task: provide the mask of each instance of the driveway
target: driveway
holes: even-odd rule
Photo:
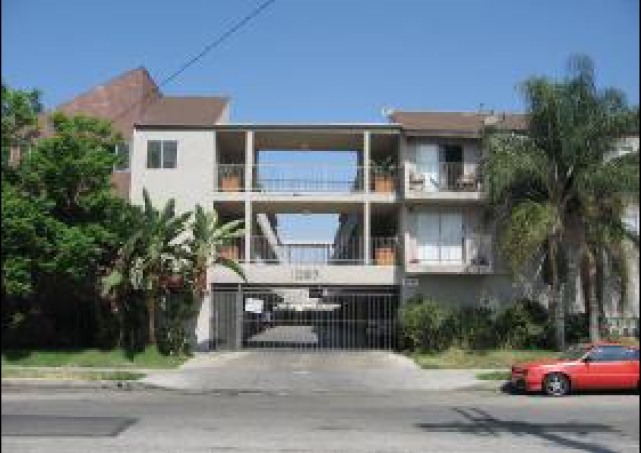
[[[184,364],[181,368],[167,372],[158,372],[145,377],[144,383],[163,388],[198,391],[243,391],[299,393],[318,392],[383,392],[405,390],[412,391],[461,389],[479,384],[475,377],[477,370],[423,370],[411,360],[401,355],[383,351],[341,352],[259,351],[233,352],[201,353]]]

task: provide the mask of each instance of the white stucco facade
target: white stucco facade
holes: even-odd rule
[[[477,304],[504,305],[520,297],[537,298],[545,302],[548,292],[543,284],[512,276],[500,259],[492,219],[487,212],[484,191],[477,176],[483,153],[478,138],[454,138],[405,135],[397,124],[345,126],[295,126],[227,125],[204,128],[166,127],[139,127],[134,131],[131,159],[131,202],[141,204],[143,187],[149,192],[154,205],[162,206],[173,197],[179,212],[191,211],[198,203],[206,209],[216,208],[225,220],[244,219],[250,227],[237,253],[248,278],[247,283],[225,269],[210,269],[208,275],[209,285],[293,285],[387,286],[399,288],[402,300],[421,294],[451,304],[473,305]],[[279,263],[266,264],[263,257],[255,257],[250,242],[259,233],[272,248],[280,241],[271,231],[265,231],[266,214],[310,212],[344,212],[356,225],[351,226],[363,239],[365,258],[361,264],[344,265]],[[358,163],[366,170],[362,190],[339,193],[309,192],[272,192],[259,187],[256,162],[260,146],[297,145],[289,131],[304,147],[332,145],[339,147],[360,146]],[[376,265],[373,232],[384,217],[393,220],[399,245],[394,264]],[[460,261],[450,262],[430,261],[430,228],[423,225],[452,225],[454,220],[462,238],[449,243],[445,255]],[[392,155],[398,167],[396,191],[386,193],[375,190],[368,170],[374,160],[385,154]],[[176,168],[147,168],[148,141],[172,140],[177,142]],[[631,255],[627,310],[623,312],[612,310],[607,313],[613,316],[639,316],[638,255]],[[211,293],[208,293],[195,322],[196,343],[203,346],[211,336]],[[231,163],[242,167],[237,190],[221,190],[222,167]],[[638,149],[639,139],[635,137],[622,140],[623,149]],[[434,148],[433,157],[418,157],[419,147]],[[431,168],[429,159],[433,159],[435,168],[446,168],[446,177]],[[446,146],[450,157],[455,156],[457,162],[446,162]],[[477,261],[481,245],[485,247],[482,262]],[[581,309],[582,299],[577,290],[577,308]],[[429,182],[435,171],[439,183]],[[437,219],[441,215],[450,215],[447,221]],[[454,176],[448,173],[454,167]]]

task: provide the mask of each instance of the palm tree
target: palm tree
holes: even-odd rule
[[[130,238],[122,245],[113,269],[103,280],[103,293],[108,294],[115,291],[123,293],[122,288],[130,288],[144,294],[148,320],[148,344],[156,344],[155,325],[155,310],[164,289],[168,283],[168,279],[177,273],[180,268],[181,262],[187,256],[183,244],[178,240],[185,231],[190,212],[179,215],[175,215],[175,200],[171,198],[160,212],[154,208],[147,191],[143,190],[144,205],[139,225],[132,225],[135,228]]]
[[[209,265],[221,265],[230,269],[244,278],[242,268],[234,260],[218,255],[221,244],[243,235],[242,221],[234,221],[220,225],[215,211],[207,213],[197,204],[194,213],[194,219],[191,225],[187,223],[192,213],[186,213],[179,216],[175,215],[175,201],[170,199],[160,213],[153,206],[147,191],[143,190],[144,206],[138,221],[132,225],[133,234],[121,247],[112,270],[103,280],[103,294],[112,298],[119,294],[127,294],[129,289],[144,294],[148,320],[148,344],[156,344],[155,312],[160,299],[167,293],[168,288],[176,285],[176,280],[182,280],[180,286],[192,285],[193,296],[197,300],[201,300],[206,289],[206,272]]]
[[[638,203],[638,152],[615,158],[596,170],[596,176],[600,176],[604,170],[614,173],[615,181],[603,181],[608,187],[596,186],[585,198],[583,206],[583,224],[580,230],[583,236],[583,245],[580,251],[581,259],[581,279],[586,312],[589,318],[589,331],[591,341],[600,341],[600,319],[604,314],[604,287],[606,268],[616,277],[620,301],[620,309],[624,308],[627,298],[629,274],[629,260],[636,247],[638,251],[639,241],[638,233],[630,229],[623,220],[626,206],[634,202]],[[603,196],[602,190],[607,190],[607,196]]]
[[[216,210],[206,213],[200,205],[196,205],[194,213],[194,220],[191,227],[191,236],[186,243],[187,254],[189,258],[193,280],[193,290],[197,299],[201,299],[206,291],[207,279],[207,270],[210,266],[219,265],[228,268],[245,279],[243,271],[237,262],[219,254],[221,246],[236,238],[243,237],[242,220],[233,221],[223,224],[219,224],[219,219]]]
[[[484,165],[490,202],[497,214],[498,227],[502,232],[501,249],[514,270],[521,269],[535,258],[543,258],[549,271],[550,305],[555,322],[556,344],[560,350],[565,347],[565,334],[564,321],[567,302],[563,300],[564,284],[571,290],[566,293],[572,299],[578,261],[587,239],[586,220],[590,197],[599,191],[602,198],[608,197],[608,191],[603,189],[606,181],[612,181],[622,174],[635,176],[628,164],[629,159],[606,159],[620,137],[629,132],[637,120],[638,112],[628,107],[622,94],[614,89],[596,90],[592,62],[586,56],[577,56],[570,59],[570,71],[565,81],[557,82],[541,77],[531,77],[523,85],[528,123],[526,132],[522,135],[495,126],[485,131],[485,143],[489,153]]]

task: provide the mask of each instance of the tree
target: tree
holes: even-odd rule
[[[24,91],[12,89],[2,83],[2,205],[2,297],[29,297],[33,292],[33,271],[38,258],[44,251],[39,237],[46,236],[46,205],[22,193],[15,183],[15,168],[9,165],[9,157],[12,150],[24,150],[30,147],[37,132],[37,116],[41,109],[38,91]]]
[[[197,205],[194,212],[194,219],[191,229],[191,237],[186,243],[193,276],[193,286],[195,294],[198,298],[202,298],[205,291],[207,282],[206,273],[209,266],[218,265],[228,268],[244,278],[244,273],[236,261],[220,255],[219,251],[221,246],[236,238],[242,237],[244,233],[242,227],[243,221],[233,221],[220,225],[216,211],[206,213],[201,206]]]
[[[603,183],[619,173],[630,173],[630,168],[623,169],[624,160],[617,159],[606,162],[606,155],[613,150],[618,139],[631,130],[638,117],[637,111],[629,108],[620,92],[613,89],[599,90],[595,88],[591,61],[582,55],[570,58],[569,73],[564,81],[558,82],[542,77],[532,77],[523,84],[528,124],[526,132],[519,134],[496,127],[486,130],[485,141],[489,154],[484,164],[489,190],[489,199],[497,214],[499,229],[502,233],[501,249],[514,269],[519,269],[537,257],[543,257],[549,272],[549,282],[551,290],[551,308],[554,314],[557,347],[561,349],[565,346],[564,321],[567,302],[563,297],[565,283],[570,289],[575,281],[577,265],[586,236],[580,231],[585,229],[588,200]],[[607,191],[602,191],[600,197],[608,197]],[[568,290],[567,295],[571,298],[573,292]]]
[[[630,229],[623,220],[627,205],[638,202],[639,175],[638,170],[638,152],[608,159],[594,168],[594,172],[582,203],[582,223],[579,230],[582,238],[582,246],[579,251],[581,263],[581,272],[586,313],[588,312],[590,340],[600,341],[600,319],[604,314],[604,286],[606,275],[606,267],[618,282],[619,294],[622,309],[627,297],[628,281],[629,277],[628,264],[633,247],[638,250],[639,241],[638,233]]]
[[[149,343],[156,344],[155,310],[161,299],[172,297],[176,300],[196,300],[203,297],[206,287],[206,276],[207,268],[212,265],[222,265],[243,276],[242,270],[236,261],[217,255],[220,245],[242,234],[241,221],[235,221],[220,225],[215,210],[207,214],[200,206],[196,206],[192,223],[188,226],[187,221],[192,216],[190,212],[177,216],[174,209],[175,201],[170,199],[160,213],[154,208],[147,191],[143,190],[144,204],[140,221],[132,226],[133,234],[121,247],[112,271],[103,280],[104,294],[126,296],[131,289],[142,294],[146,302],[148,319]],[[171,309],[172,313],[183,313],[183,311]],[[190,295],[178,294],[182,291],[188,291]],[[178,324],[185,320],[177,319]]]
[[[2,137],[1,141],[2,151],[2,173],[5,178],[10,171],[9,160],[11,150],[14,149],[23,151],[29,148],[38,134],[38,114],[42,111],[42,107],[40,103],[40,94],[37,90],[25,91],[12,89],[3,83],[2,88]]]
[[[2,298],[27,298],[33,295],[34,287],[34,271],[38,268],[39,259],[46,255],[48,248],[43,239],[50,235],[47,219],[47,210],[45,205],[25,195],[13,184],[3,180],[2,187]]]
[[[19,165],[4,169],[11,178],[3,178],[2,197],[8,208],[3,214],[2,244],[7,248],[3,252],[3,297],[26,299],[22,305],[26,308],[30,307],[51,319],[60,333],[54,340],[64,343],[92,343],[95,335],[93,314],[97,300],[99,276],[102,268],[109,262],[124,232],[121,213],[126,204],[113,193],[110,177],[115,159],[114,146],[120,139],[107,122],[83,116],[69,117],[59,113],[51,116],[51,136],[40,138],[21,157]],[[3,126],[13,134],[12,139],[2,145],[12,148],[18,143],[27,143],[24,128],[35,123],[25,119],[26,115],[3,111]],[[16,118],[6,120],[5,113]]]
[[[103,279],[103,293],[108,294],[114,292],[126,294],[128,289],[140,292],[144,295],[148,320],[148,343],[152,345],[156,344],[156,307],[171,277],[179,273],[182,261],[187,257],[180,237],[185,231],[191,212],[175,215],[175,199],[170,199],[161,211],[155,209],[147,191],[143,190],[144,205],[138,225],[132,225],[132,233],[129,239],[124,242],[120,249],[112,271]]]

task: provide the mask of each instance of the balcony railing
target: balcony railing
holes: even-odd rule
[[[480,175],[480,169],[478,165],[474,164],[458,162],[442,162],[432,166],[428,165],[413,165],[409,172],[409,188],[414,191],[429,192],[447,191],[466,192],[477,192],[482,190],[482,181]]]
[[[251,238],[251,262],[255,264],[276,265],[365,265],[364,240],[361,238],[334,243],[326,242],[301,242],[273,243],[263,236],[256,236]],[[396,265],[398,261],[398,240],[394,237],[372,237],[371,242],[372,255],[370,261],[370,265]],[[248,262],[245,258],[245,238],[238,238],[228,242],[225,246],[221,247],[220,255],[243,262]]]
[[[348,166],[324,164],[311,166],[307,165],[287,165],[259,164],[252,167],[253,183],[250,190],[255,192],[272,193],[351,193],[364,192],[364,166]],[[222,164],[218,167],[218,183],[217,190],[223,192],[240,192],[245,191],[245,164]],[[380,193],[390,193],[397,190],[398,182],[397,172],[395,168],[382,170],[371,167],[370,174],[370,191]]]
[[[451,243],[419,244],[414,245],[410,253],[409,264],[434,266],[443,265],[441,266],[459,265],[464,266],[467,270],[494,268],[494,252],[492,236],[487,234],[467,234],[460,238],[460,241],[455,241]]]

